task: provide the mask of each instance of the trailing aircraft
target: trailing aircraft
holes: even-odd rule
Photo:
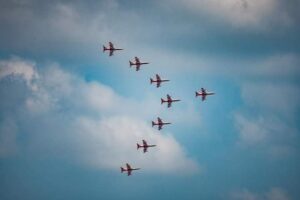
[[[164,122],[161,120],[162,119],[158,117],[157,120],[157,122],[152,121],[152,127],[157,126],[158,126],[158,130],[161,130],[163,127],[165,125],[172,124],[168,122]]]
[[[130,67],[132,66],[136,66],[136,71],[139,71],[140,70],[140,66],[146,64],[150,64],[147,62],[140,62],[139,58],[137,57],[134,58],[135,62],[135,63],[131,61],[129,61]]]
[[[120,167],[121,169],[121,173],[126,172],[127,172],[127,175],[130,176],[133,170],[140,170],[140,168],[132,168],[127,162],[126,164],[126,168]]]
[[[206,96],[209,95],[213,95],[216,93],[212,92],[205,92],[207,91],[203,88],[201,88],[201,91],[197,92],[196,90],[195,94],[196,98],[198,96],[202,96],[202,101],[206,100]]]
[[[170,106],[171,107],[173,102],[177,102],[181,100],[177,99],[172,99],[170,95],[168,93],[167,96],[167,100],[163,100],[165,99],[161,98],[161,104],[165,103],[169,103],[167,104],[169,109]]]
[[[155,80],[151,78],[150,79],[150,84],[155,83],[156,83],[156,86],[157,88],[160,87],[162,82],[166,82],[171,80],[165,80],[161,79],[159,75],[157,73],[156,75],[156,80]]]
[[[154,147],[157,145],[148,145],[146,141],[144,140],[142,140],[143,144],[144,145],[141,145],[137,143],[137,149],[142,148],[143,148],[143,152],[146,153],[148,148],[150,147]]]
[[[103,45],[103,52],[108,51],[109,51],[109,56],[112,56],[114,52],[114,51],[123,50],[123,49],[118,48],[114,48],[114,46],[110,41],[109,43],[109,47],[108,48]]]

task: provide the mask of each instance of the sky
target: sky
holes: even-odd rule
[[[74,199],[183,199],[240,200],[297,200],[300,196],[300,87],[300,2],[296,0],[162,0],[142,1],[100,0],[74,1],[0,0],[0,200],[43,199],[47,200]],[[101,50],[110,40],[116,47],[125,49],[110,57]],[[217,93],[202,102],[194,93],[202,87]],[[138,72],[129,67],[129,61],[136,57],[151,64],[143,66]],[[160,99],[168,94],[181,100],[169,108],[160,104]],[[120,173],[120,167],[128,163],[141,169],[130,176]],[[144,153],[136,150],[136,144],[144,140],[157,146]],[[150,125],[158,116],[171,123],[160,131]],[[170,81],[157,88],[149,82],[157,73]]]

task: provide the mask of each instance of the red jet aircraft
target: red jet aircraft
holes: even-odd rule
[[[178,99],[173,100],[169,94],[167,94],[167,100],[163,100],[165,99],[161,98],[161,104],[166,103],[168,103],[168,108],[171,107],[172,103],[175,102],[181,101]]]
[[[202,96],[202,101],[204,101],[205,100],[207,95],[213,95],[216,93],[212,92],[205,92],[207,91],[203,88],[202,87],[200,92],[197,92],[196,90],[195,94],[196,98],[198,96]]]
[[[139,71],[140,70],[140,66],[146,64],[150,64],[147,62],[140,62],[139,58],[137,57],[133,58],[135,59],[135,63],[134,63],[131,61],[129,61],[130,67],[132,66],[136,66],[136,71]]]
[[[137,143],[137,149],[142,148],[143,148],[143,152],[146,153],[148,148],[150,147],[154,147],[157,145],[148,145],[146,141],[144,140],[142,140],[143,144],[144,145],[141,145]]]
[[[155,83],[156,83],[156,86],[157,88],[160,87],[162,82],[166,82],[171,80],[162,80],[158,74],[156,74],[156,80],[152,80],[154,79],[150,78],[150,84]]]
[[[152,121],[152,127],[156,126],[157,125],[158,126],[158,130],[161,130],[163,126],[163,125],[167,125],[172,123],[164,123],[158,116],[157,121],[157,122]]]
[[[124,50],[119,48],[114,48],[114,46],[110,41],[109,43],[109,47],[108,48],[103,45],[103,52],[108,51],[109,51],[109,56],[112,56],[114,52],[115,51],[120,50]]]
[[[126,164],[126,169],[122,168],[124,167],[120,167],[121,169],[121,173],[126,172],[127,172],[127,175],[130,176],[133,170],[140,170],[140,168],[132,168],[127,162]]]

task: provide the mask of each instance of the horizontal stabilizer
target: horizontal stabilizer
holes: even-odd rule
[[[134,62],[133,64],[130,60],[129,63],[131,68],[132,65],[134,65]]]

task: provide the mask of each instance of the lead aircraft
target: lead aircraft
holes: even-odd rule
[[[140,170],[140,168],[132,168],[127,162],[126,164],[126,168],[120,167],[121,169],[121,173],[126,172],[127,172],[127,175],[130,176],[133,170]]]
[[[122,50],[124,49],[116,48],[115,48],[112,42],[109,42],[109,47],[108,48],[103,45],[103,52],[108,51],[109,51],[109,56],[112,56],[114,52],[115,51]]]
[[[136,71],[139,71],[140,70],[140,66],[142,65],[149,64],[149,62],[140,62],[139,58],[137,57],[134,58],[135,62],[135,63],[131,61],[129,61],[130,67],[132,66],[136,66]]]

